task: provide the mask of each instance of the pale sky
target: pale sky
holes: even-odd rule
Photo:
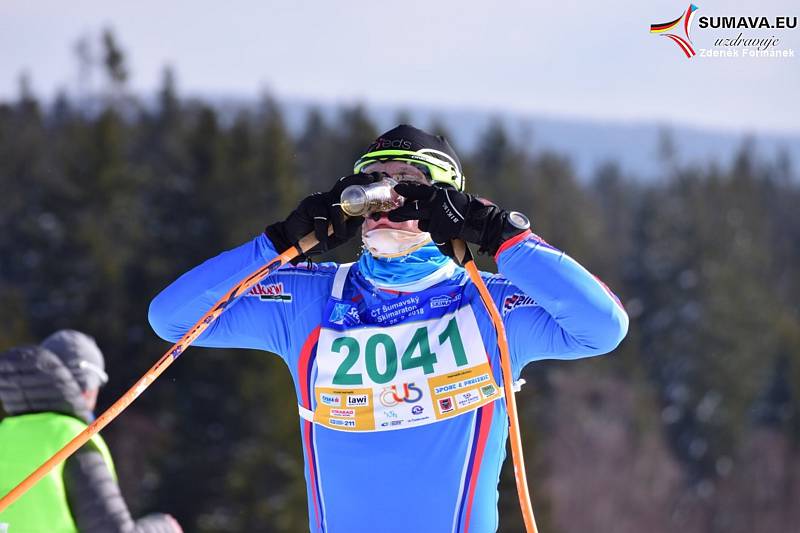
[[[453,107],[628,121],[659,120],[724,130],[800,132],[800,59],[686,59],[669,39],[649,33],[649,24],[675,20],[690,2],[681,0],[640,2],[565,0],[557,3],[532,0],[515,2],[406,0],[402,2],[320,1],[199,1],[139,0],[135,2],[3,0],[0,6],[0,101],[16,96],[19,72],[29,71],[36,94],[49,97],[59,88],[75,90],[78,78],[73,46],[78,37],[110,25],[127,53],[135,92],[146,93],[157,88],[164,64],[174,66],[181,94],[258,97],[266,88],[279,97],[329,101]],[[698,1],[698,16],[800,16],[798,0],[730,1]],[[759,37],[777,36],[800,56],[800,28],[792,30],[741,30]],[[715,37],[735,36],[740,30],[698,30],[696,20],[691,35],[696,47],[710,47]]]

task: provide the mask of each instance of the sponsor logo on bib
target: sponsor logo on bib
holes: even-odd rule
[[[320,401],[324,404],[330,406],[341,406],[341,396],[339,395],[322,393],[320,396]]]
[[[346,420],[334,418],[329,418],[329,422],[332,426],[336,426],[350,428],[355,428],[356,424],[355,420]]]
[[[379,397],[380,403],[386,407],[392,407],[404,402],[411,403],[417,403],[422,397],[423,393],[421,389],[413,383],[405,383],[399,386],[395,385],[383,388]]]
[[[452,397],[445,397],[438,400],[439,409],[441,413],[446,413],[454,410],[455,408],[454,403],[453,405]]]
[[[470,390],[456,395],[456,401],[457,405],[461,408],[466,407],[475,403],[479,402],[481,398],[478,392],[473,390]]]
[[[488,398],[495,395],[497,392],[497,388],[493,385],[487,385],[480,388],[480,391],[484,398]]]
[[[360,395],[347,395],[347,407],[354,407],[365,406],[369,405],[369,397],[365,394]]]

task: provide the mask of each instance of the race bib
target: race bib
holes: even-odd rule
[[[502,391],[495,382],[474,314],[469,305],[454,306],[438,318],[402,323],[387,327],[367,326],[344,330],[325,328],[321,330],[317,347],[317,375],[314,391],[316,403],[312,420],[329,428],[350,431],[381,431],[425,425],[468,412],[502,397]]]

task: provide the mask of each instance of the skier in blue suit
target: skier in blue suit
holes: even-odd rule
[[[355,165],[355,174],[339,180],[330,192],[307,196],[286,220],[270,225],[263,234],[192,269],[163,290],[151,303],[149,321],[159,336],[174,343],[234,284],[314,230],[320,243],[315,251],[331,249],[360,233],[365,251],[351,264],[327,263],[281,268],[228,308],[195,342],[198,346],[260,349],[278,354],[288,364],[295,386],[305,463],[310,531],[337,533],[389,533],[490,532],[498,530],[497,488],[509,430],[496,335],[491,320],[466,272],[452,260],[451,239],[460,238],[495,256],[499,274],[482,274],[507,329],[514,378],[528,362],[544,359],[574,359],[613,351],[627,333],[628,317],[616,296],[580,264],[530,231],[527,217],[463,192],[464,181],[459,160],[448,141],[405,124],[380,135]],[[360,218],[346,218],[337,204],[342,190],[349,185],[371,183],[387,175],[399,182],[393,189],[406,200],[401,208]]]

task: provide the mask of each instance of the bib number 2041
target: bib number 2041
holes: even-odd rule
[[[376,333],[367,339],[364,347],[365,367],[369,377],[375,384],[384,384],[394,380],[398,369],[398,350],[393,338],[384,333]],[[400,367],[405,370],[421,367],[426,375],[434,372],[434,366],[437,361],[436,353],[431,352],[428,327],[424,326],[416,329],[409,343],[403,351],[399,361]],[[344,353],[344,358],[333,377],[332,385],[363,385],[363,374],[350,371],[358,361],[362,351],[361,345],[356,338],[347,336],[337,338],[332,342],[331,351],[337,353]],[[441,347],[449,342],[457,366],[465,366],[468,362],[462,339],[454,316],[438,336],[438,342]],[[378,369],[378,358],[379,346],[385,358],[384,371]]]

